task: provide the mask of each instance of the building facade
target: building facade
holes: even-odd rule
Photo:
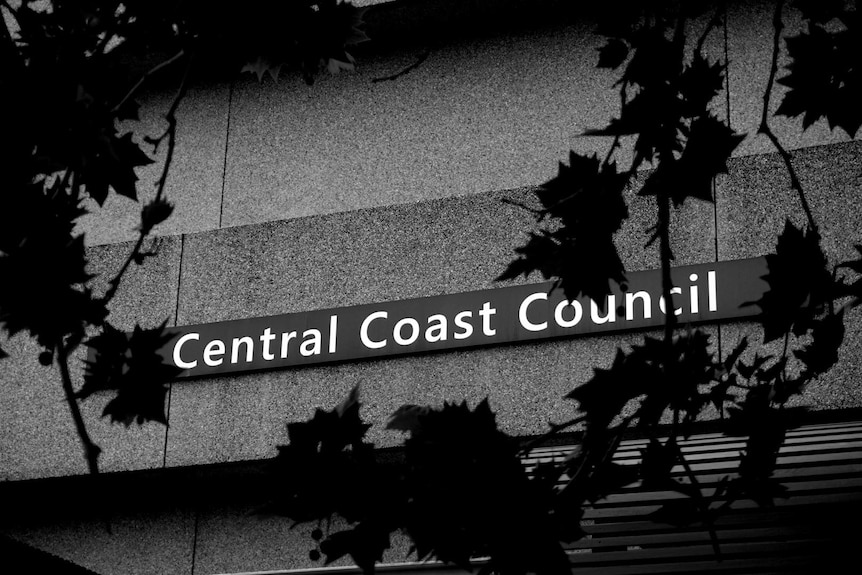
[[[618,111],[613,72],[594,68],[602,41],[589,18],[580,18],[560,2],[397,0],[372,4],[365,16],[374,46],[362,51],[355,71],[322,78],[313,87],[286,73],[276,82],[244,74],[229,82],[201,80],[194,85],[179,110],[179,142],[166,193],[177,210],[158,230],[157,255],[131,271],[113,304],[110,321],[119,327],[199,324],[443,295],[513,285],[495,282],[535,224],[532,214],[515,204],[535,205],[534,189],[554,176],[570,150],[604,156],[608,139],[581,137],[585,130],[602,126]],[[521,437],[545,432],[548,420],[569,420],[575,407],[564,395],[611,362],[618,346],[637,344],[643,332],[550,340],[182,380],[171,384],[167,425],[117,426],[99,417],[108,397],[96,396],[83,403],[89,430],[102,449],[103,484],[90,480],[55,368],[39,365],[37,345],[21,336],[2,342],[11,357],[0,362],[0,476],[8,510],[2,533],[100,573],[235,573],[320,567],[308,558],[310,526],[291,529],[289,520],[258,515],[261,469],[287,439],[285,423],[308,418],[317,407],[333,407],[358,384],[372,440],[384,447],[398,444],[400,434],[383,429],[387,416],[404,403],[440,405],[444,400],[490,401],[505,432]],[[786,220],[805,221],[781,160],[765,136],[756,135],[770,62],[772,4],[731,1],[724,24],[708,37],[705,50],[716,60],[728,58],[726,87],[716,114],[747,137],[714,185],[715,203],[690,202],[672,214],[675,266],[757,257],[771,252]],[[770,123],[792,155],[823,236],[823,244],[831,263],[853,259],[860,234],[862,144],[820,123],[803,132],[798,122],[776,117]],[[116,195],[82,222],[93,272],[109,276],[121,266],[135,238],[140,206]],[[809,388],[803,402],[821,411],[862,407],[860,320],[851,318],[838,365]],[[630,217],[616,239],[627,270],[658,269],[658,249],[645,246],[654,203],[630,190]],[[738,321],[705,325],[717,353],[725,355],[744,332],[761,337],[756,323]],[[147,132],[158,133],[172,94],[152,93],[146,102]],[[158,176],[159,162],[139,172],[142,197]],[[406,541],[395,541],[388,561],[408,561]],[[107,500],[102,484],[128,493],[124,500]],[[799,31],[799,15],[789,11],[785,35]],[[393,80],[385,80],[419,60],[421,64]],[[709,13],[693,25],[706,27]]]

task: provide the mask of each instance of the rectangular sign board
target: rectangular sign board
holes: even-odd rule
[[[678,267],[672,270],[672,305],[666,306],[661,295],[661,271],[628,272],[625,289],[617,285],[604,301],[598,303],[585,296],[569,302],[560,289],[553,289],[553,281],[421,298],[172,328],[175,336],[160,350],[166,361],[184,369],[180,377],[193,377],[306,365],[562,337],[567,337],[663,326],[665,310],[671,307],[681,325],[755,316],[761,312],[757,305],[745,305],[759,300],[769,286],[762,278],[767,272],[766,259],[757,258]]]

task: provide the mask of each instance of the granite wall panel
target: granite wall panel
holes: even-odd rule
[[[540,184],[556,174],[558,160],[566,159],[569,149],[603,152],[607,143],[605,138],[577,138],[585,129],[603,126],[616,109],[612,74],[594,69],[600,42],[585,25],[435,47],[422,65],[395,81],[371,83],[373,79],[390,75],[412,64],[423,51],[415,49],[361,61],[355,72],[322,78],[313,86],[305,86],[297,76],[285,76],[277,83],[247,78],[237,82],[232,107],[225,193],[224,225],[236,225]]]
[[[530,190],[516,190],[295,219],[189,235],[185,241],[178,323],[192,324],[491,288],[532,226],[532,214],[510,202],[536,205]],[[607,366],[618,345],[639,341],[640,335],[588,338],[295,369],[177,383],[173,388],[167,465],[184,465],[272,456],[275,445],[286,440],[284,423],[308,417],[317,406],[335,406],[357,383],[361,388],[369,421],[377,422],[372,438],[390,445],[398,439],[381,428],[387,416],[403,403],[429,403],[465,399],[475,403],[488,396],[505,430],[516,435],[543,432],[548,418],[572,417],[572,405],[561,398],[576,384],[589,378],[593,366]],[[712,204],[694,203],[675,214],[675,247],[678,265],[715,260]],[[637,196],[629,192],[631,217],[617,237],[626,265],[632,270],[658,268],[656,246],[644,247],[655,210],[651,199]]]

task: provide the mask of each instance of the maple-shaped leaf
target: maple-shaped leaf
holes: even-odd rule
[[[346,58],[343,60],[335,58],[329,58],[326,66],[329,73],[335,75],[342,71],[353,71],[355,68],[355,60],[349,53],[345,52]]]
[[[599,59],[596,67],[601,68],[609,68],[614,69],[620,66],[628,57],[629,49],[628,45],[623,41],[617,38],[612,38],[607,41],[605,45],[599,48]]]
[[[614,418],[621,413],[623,409],[629,401],[639,396],[645,391],[642,382],[647,373],[636,373],[631,368],[631,363],[627,361],[627,355],[623,350],[618,349],[611,367],[607,369],[601,368],[595,368],[593,377],[589,380],[568,393],[565,397],[577,401],[579,405],[579,410],[585,414],[588,425],[599,428],[606,428]]]
[[[334,533],[321,542],[320,547],[321,552],[326,556],[325,564],[330,564],[344,556],[349,555],[355,564],[366,573],[373,573],[375,564],[383,561],[383,553],[390,548],[390,531],[373,525],[367,521],[359,524],[355,528]]]
[[[88,371],[93,385],[103,385],[116,390],[116,396],[107,403],[103,411],[103,417],[110,417],[111,421],[122,423],[128,427],[135,421],[140,425],[148,421],[155,421],[167,425],[165,402],[169,382],[183,371],[179,368],[166,362],[158,352],[174,335],[166,326],[167,320],[157,328],[144,330],[137,325],[128,340],[127,348],[122,357],[122,363],[115,357],[102,357],[110,363],[110,379],[100,381],[92,380],[98,372],[98,363]],[[97,342],[99,354],[110,352],[116,353],[122,349],[122,342],[115,331],[102,333],[107,334],[104,339]]]
[[[264,75],[269,74],[273,81],[277,81],[283,64],[274,64],[260,56],[253,62],[247,62],[242,68],[240,73],[250,73],[255,75],[259,83],[262,83]]]
[[[638,194],[645,196],[664,194],[668,195],[676,206],[681,206],[688,197],[713,202],[712,189],[713,179],[716,175],[727,171],[727,161],[736,147],[741,143],[745,136],[735,133],[725,124],[711,115],[699,117],[692,123],[682,156],[677,160],[665,159],[650,176]]]
[[[558,175],[541,186],[536,193],[543,207],[539,215],[539,221],[549,218],[559,219],[561,225],[531,233],[528,242],[514,251],[519,255],[497,279],[498,281],[538,272],[547,279],[557,278],[567,297],[573,299],[583,292],[604,306],[605,296],[610,292],[610,282],[625,282],[625,271],[612,237],[628,216],[628,209],[622,194],[629,176],[617,173],[614,163],[602,165],[596,156],[583,156],[571,151],[569,166],[561,162]]]
[[[691,118],[707,114],[709,104],[722,90],[724,86],[724,78],[725,66],[719,62],[712,64],[698,51],[690,63],[685,68],[679,79],[679,89],[683,98],[685,117]]]
[[[84,384],[77,394],[77,398],[84,399],[96,392],[111,389],[116,389],[121,385],[121,381],[127,370],[126,362],[128,358],[129,342],[128,336],[123,332],[106,322],[101,333],[91,338],[86,342],[86,346],[91,349],[85,362]]]
[[[862,17],[856,9],[839,14],[843,27],[835,32],[812,20],[807,31],[786,40],[790,60],[787,66],[788,73],[777,81],[789,88],[775,114],[792,117],[803,116],[803,125],[806,129],[819,119],[825,117],[831,129],[839,127],[854,138],[862,124],[862,109],[858,104],[862,97],[862,24]]]
[[[429,407],[406,404],[400,407],[391,415],[386,425],[386,429],[409,432],[413,432],[420,425],[419,418],[428,413]]]
[[[564,226],[568,227],[571,235],[612,234],[619,230],[623,222],[628,216],[628,209],[622,194],[628,179],[628,175],[618,173],[615,164],[611,163],[603,166],[596,155],[586,156],[570,151],[569,166],[560,161],[558,175],[540,186],[536,194],[542,205],[547,216],[559,218]]]
[[[838,360],[838,351],[844,339],[845,331],[843,319],[843,312],[839,311],[838,313],[826,315],[822,318],[815,320],[811,333],[811,340],[803,349],[794,351],[794,355],[806,365],[801,375],[802,379],[811,379],[828,371]]]
[[[119,194],[137,201],[136,183],[138,179],[134,168],[154,163],[132,139],[132,133],[128,132],[119,137],[115,135],[105,135],[100,141],[99,145],[93,153],[86,156],[81,171],[81,177],[88,193],[101,207],[107,197],[109,187]]]
[[[824,305],[833,294],[832,277],[827,267],[827,261],[820,244],[819,236],[816,232],[799,230],[788,220],[783,231],[779,237],[775,253],[766,256],[768,273],[762,277],[769,285],[769,290],[755,303],[760,307],[763,313],[761,320],[764,330],[764,344],[783,336],[798,322],[805,322]]]

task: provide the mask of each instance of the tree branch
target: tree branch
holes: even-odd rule
[[[56,361],[60,371],[63,389],[77,432],[82,444],[90,473],[95,476],[99,474],[98,461],[101,452],[101,448],[93,442],[89,435],[76,398],[68,366],[68,351],[64,342],[60,341],[57,345]]]
[[[177,54],[155,66],[144,74],[138,81],[120,101],[120,102],[111,109],[111,114],[116,114],[120,108],[128,102],[137,92],[143,85],[147,79],[180,59],[186,54],[182,48]]]
[[[393,81],[409,73],[420,66],[430,55],[430,49],[420,55],[415,62],[396,73],[388,76],[373,78],[370,82],[375,83],[386,81]]]
[[[154,139],[144,139],[154,146],[154,152],[162,140],[168,139],[168,148],[161,174],[156,184],[157,190],[154,202],[162,198],[167,179],[174,155],[176,140],[176,111],[187,92],[189,75],[192,64],[192,58],[189,58],[184,75],[177,93],[165,117],[168,123],[168,128],[162,135]],[[145,227],[142,221],[139,235],[135,245],[119,271],[109,284],[109,288],[102,300],[107,304],[115,295],[124,275],[133,261],[139,258],[144,241],[150,230]]]
[[[780,50],[780,40],[783,27],[782,15],[784,0],[777,0],[773,18],[774,35],[773,40],[771,65],[766,88],[763,97],[763,105],[760,125],[757,132],[767,136],[775,147],[784,162],[790,178],[792,187],[798,193],[803,210],[806,215],[811,231],[819,237],[819,232],[796,172],[792,165],[790,153],[785,149],[771,129],[768,122],[771,94],[777,73],[778,65],[778,57]]]

